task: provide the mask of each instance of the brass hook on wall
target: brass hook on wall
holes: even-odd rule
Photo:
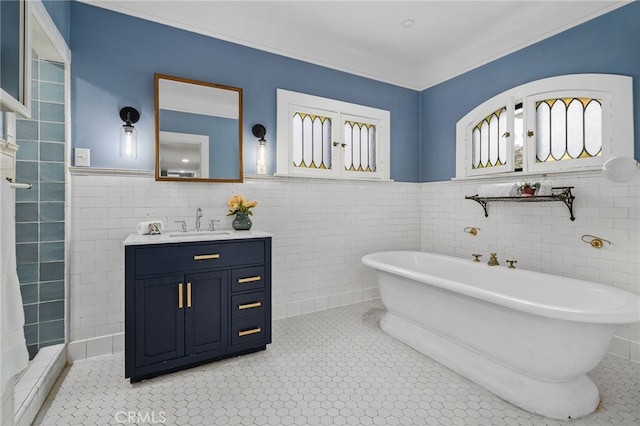
[[[467,227],[462,230],[466,233],[468,233],[474,236],[477,235],[477,234],[480,229],[480,228],[471,227]]]
[[[587,234],[586,234],[581,237],[582,241],[589,244],[594,248],[598,249],[602,248],[604,244],[603,243],[605,242],[611,246],[611,242],[605,239],[591,235]],[[585,239],[590,237],[590,240]]]

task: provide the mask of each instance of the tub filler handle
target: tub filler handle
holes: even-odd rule
[[[508,262],[509,264],[508,268],[510,269],[514,269],[517,268],[513,265],[518,262],[516,261],[518,260],[506,260],[507,264]]]
[[[473,262],[480,262],[479,258],[482,257],[482,254],[472,254],[472,255],[474,258]]]

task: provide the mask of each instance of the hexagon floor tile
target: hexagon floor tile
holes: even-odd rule
[[[640,425],[640,365],[608,355],[590,375],[600,389],[602,404],[594,414],[566,422],[541,417],[519,409],[385,334],[377,325],[383,310],[380,300],[274,321],[273,343],[264,351],[162,376],[131,385],[124,377],[123,353],[78,362],[66,368],[35,420],[35,425],[219,425],[341,425],[524,426],[528,425],[615,426]]]

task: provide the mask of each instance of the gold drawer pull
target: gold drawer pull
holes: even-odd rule
[[[253,282],[259,281],[261,280],[261,276],[252,276],[254,277],[241,278],[237,279],[239,284]]]
[[[254,334],[259,333],[262,331],[260,327],[256,327],[258,328],[250,329],[251,330],[238,331],[238,337],[240,337]]]
[[[191,286],[191,282],[188,282],[187,285],[187,307],[191,309],[192,301]]]
[[[254,308],[261,307],[261,302],[254,302],[252,303],[238,305],[238,309],[241,310]]]
[[[178,286],[178,305],[179,309],[182,309],[183,307],[183,283],[179,283]]]
[[[193,258],[195,260],[199,260],[216,259],[220,258],[220,254],[208,254],[204,255],[194,255]]]

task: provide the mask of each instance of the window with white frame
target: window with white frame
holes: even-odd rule
[[[483,103],[458,121],[456,128],[456,179],[487,175],[508,174],[544,173],[597,169],[607,160],[615,156],[633,157],[633,106],[631,77],[603,74],[581,74],[555,77],[535,81],[509,90]]]
[[[277,174],[324,178],[389,180],[389,155],[390,115],[389,111],[278,89],[277,96]]]

